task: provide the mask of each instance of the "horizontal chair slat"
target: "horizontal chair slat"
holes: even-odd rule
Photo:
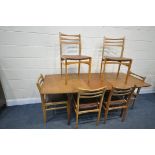
[[[84,95],[80,95],[80,98],[93,98],[102,96],[104,94],[100,94],[98,95],[94,95],[90,96],[86,95],[88,96]]]
[[[63,101],[65,102],[51,102],[45,103],[46,107],[48,106],[57,105],[67,104],[67,101]]]
[[[124,40],[125,38],[124,37],[120,38],[114,38],[104,37],[105,40]]]
[[[69,38],[61,37],[61,40],[68,40],[68,41],[73,40],[76,41],[74,40],[79,41],[81,40],[78,38]]]
[[[103,42],[109,44],[107,43],[111,44],[115,44],[113,43],[119,44],[123,44],[123,41],[106,41],[108,40],[105,41]]]
[[[46,109],[46,111],[55,110],[64,109],[68,107],[66,106],[61,107],[51,108]]]
[[[117,109],[128,108],[128,106],[120,106],[118,107],[110,107],[109,110],[113,110]]]
[[[115,46],[123,47],[122,46],[124,45],[116,44],[104,44],[104,47]]]
[[[83,92],[85,93],[81,92],[80,91],[80,96],[83,95],[92,95],[103,94],[103,91],[100,91],[96,92]]]
[[[92,112],[98,112],[100,110],[96,109],[95,110],[91,110],[79,111],[78,114],[82,114]]]
[[[61,41],[62,44],[81,44],[78,42],[69,42]]]
[[[60,33],[61,36],[68,36],[79,37],[81,35],[79,34],[66,34]]]

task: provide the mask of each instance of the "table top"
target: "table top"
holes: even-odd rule
[[[138,87],[148,87],[151,85],[149,84],[144,82],[130,75],[126,84],[125,83],[126,74],[122,73],[120,73],[118,78],[116,78],[117,73],[104,73],[104,75],[102,79],[99,73],[91,73],[91,77],[89,83],[88,80],[88,74],[86,73],[81,73],[79,77],[78,76],[77,74],[69,74],[68,77],[68,81],[66,86],[65,81],[65,75],[58,74],[50,75],[45,75],[45,78],[44,83],[41,89],[41,94],[49,94],[68,93],[74,93],[78,92],[78,88],[91,89],[96,89],[102,87],[106,87],[107,90],[109,90],[113,87],[117,87],[124,88],[131,87],[135,85]]]

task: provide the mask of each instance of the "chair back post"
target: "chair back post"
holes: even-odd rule
[[[113,86],[108,97],[108,101],[107,102],[106,107],[109,108],[112,96],[114,88]]]
[[[82,46],[81,41],[81,35],[79,33],[79,55],[81,55]]]
[[[130,101],[133,94],[136,88],[136,85],[133,86],[135,87],[132,87],[131,93],[129,95],[127,99],[127,105],[129,106]]]
[[[106,88],[103,88],[103,92],[101,97],[100,98],[100,110],[102,107],[102,105],[104,97],[106,90]]]
[[[59,36],[60,48],[60,59],[62,55],[62,49],[61,36],[61,32],[59,32]]]
[[[124,50],[125,38],[124,36],[122,40],[123,40],[123,43],[121,51],[121,57],[123,57]]]

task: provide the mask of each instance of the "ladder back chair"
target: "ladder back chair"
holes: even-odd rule
[[[67,109],[68,121],[69,123],[69,113],[70,109],[68,100],[67,95],[63,94],[50,94],[52,95],[41,94],[41,89],[44,83],[44,76],[41,74],[38,79],[37,84],[38,89],[40,94],[42,104],[43,116],[44,120],[44,124],[46,125],[47,115],[47,111],[54,110]]]
[[[138,87],[136,86],[135,90],[131,98],[131,106],[132,110],[134,107],[135,101],[140,92],[141,88],[142,87]],[[145,82],[146,77],[141,76],[137,74],[130,71],[129,75],[138,79],[142,81],[143,82]]]
[[[86,56],[81,54],[81,36],[80,34],[72,35],[65,34],[61,33],[59,33],[60,45],[60,54],[61,70],[61,76],[62,74],[62,66],[65,65],[65,84],[67,84],[68,76],[67,69],[68,65],[74,64],[78,64],[78,77],[80,73],[80,68],[82,63],[88,65],[88,80],[90,79],[91,69],[91,64],[92,58],[90,56]],[[65,51],[64,47],[71,46],[76,45],[76,50],[77,48],[76,55],[75,53],[73,54],[65,54],[64,55]]]
[[[108,112],[112,110],[121,109],[121,113],[122,121],[124,121],[127,114],[128,108],[129,103],[131,99],[131,97],[135,89],[135,85],[134,87],[122,89],[123,88],[115,88],[114,86],[110,92],[108,99],[108,100],[103,102],[104,116],[104,122],[105,124],[107,119],[108,113]]]
[[[103,77],[104,72],[105,74],[106,64],[118,64],[117,78],[118,78],[120,70],[121,65],[124,65],[128,67],[127,75],[126,76],[125,83],[127,82],[130,70],[132,63],[132,59],[123,57],[124,49],[125,37],[121,38],[112,38],[104,37],[103,46],[102,58],[101,63],[100,73]],[[105,51],[111,48],[118,48],[120,49],[119,52],[120,53],[119,56],[107,56],[105,55]],[[116,49],[115,50],[116,52]]]
[[[100,118],[101,113],[102,105],[103,100],[106,89],[103,87],[104,88],[95,89],[91,90],[85,89],[80,88],[78,93],[76,97],[75,96],[73,97],[74,101],[74,108],[76,115],[76,128],[78,128],[78,119],[79,115],[89,113],[98,113],[98,115],[96,125],[98,125]]]

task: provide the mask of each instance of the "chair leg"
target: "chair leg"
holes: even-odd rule
[[[108,109],[106,109],[104,113],[104,122],[105,124],[107,119],[108,113]]]
[[[46,128],[46,110],[44,106],[43,108],[43,113],[44,125]]]
[[[121,64],[121,62],[118,67],[117,76],[116,78],[118,78],[120,70]]]
[[[101,63],[100,72],[100,76],[102,74],[102,70],[103,64],[101,60]]]
[[[99,110],[98,114],[97,123],[96,121],[96,126],[98,126],[99,120],[100,122],[101,110]]]
[[[106,60],[104,60],[104,62],[103,73],[105,73],[106,64]]]
[[[61,76],[62,74],[62,60],[61,62]]]
[[[121,109],[121,112],[120,117],[122,117],[123,113],[123,109]]]
[[[78,128],[78,113],[76,111],[76,128]]]
[[[78,77],[80,74],[80,69],[81,63],[79,59],[78,68]]]
[[[135,100],[137,99],[134,98],[132,103],[131,108],[132,110],[134,108]]]
[[[68,98],[67,107],[67,113],[68,121],[68,125],[70,125],[70,100]]]
[[[123,110],[122,119],[122,123],[124,121],[127,115],[128,108],[127,110],[127,108]]]
[[[68,79],[67,74],[67,60],[65,60],[65,84],[67,84],[67,79],[68,81],[67,77]]]
[[[129,75],[132,63],[132,60],[131,60],[128,67],[127,75],[126,76],[125,82],[126,84],[129,76]]]
[[[89,64],[88,75],[88,83],[90,81],[91,71],[91,58],[90,57],[89,62],[88,66]]]
[[[103,68],[102,77],[103,80],[104,76],[103,76],[105,72],[106,68],[106,60],[105,58],[104,62],[103,66],[104,64]]]

